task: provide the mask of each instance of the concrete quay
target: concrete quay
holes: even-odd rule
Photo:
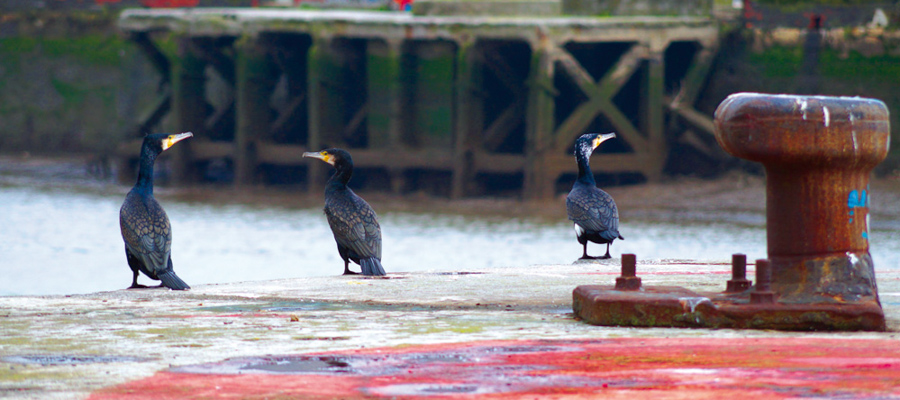
[[[572,289],[581,284],[612,284],[620,272],[619,259],[601,262],[488,269],[389,274],[385,279],[337,276],[196,286],[185,293],[161,289],[121,290],[83,295],[0,297],[0,397],[14,399],[82,399],[445,398],[723,398],[733,396],[767,398],[900,398],[900,270],[877,271],[881,302],[887,319],[888,332],[783,332],[779,331],[598,327],[579,322],[572,314]],[[731,273],[729,263],[638,259],[637,272],[646,287],[669,284],[701,292],[723,291]]]

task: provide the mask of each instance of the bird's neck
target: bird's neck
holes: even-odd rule
[[[137,181],[134,187],[149,194],[153,194],[153,181],[154,165],[157,155],[151,150],[145,147],[144,146],[141,153],[140,162]]]
[[[578,174],[577,181],[585,184],[596,185],[595,180],[593,174],[590,169],[589,162],[590,153],[579,153],[577,156]]]
[[[334,174],[330,178],[327,183],[327,190],[341,190],[347,188],[347,184],[352,176],[353,168],[343,165],[336,165]]]

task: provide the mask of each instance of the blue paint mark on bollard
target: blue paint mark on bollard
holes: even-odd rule
[[[853,223],[854,218],[853,217],[855,213],[854,208],[868,208],[868,203],[867,190],[858,191],[856,190],[851,190],[848,196],[848,205],[850,218],[849,219],[849,223]],[[868,222],[867,225],[862,233],[863,238],[868,240]]]
[[[867,191],[863,189],[860,193],[856,190],[852,190],[849,194],[848,199],[848,207],[852,209],[853,208],[860,207],[867,207]],[[851,209],[851,215],[852,211]]]

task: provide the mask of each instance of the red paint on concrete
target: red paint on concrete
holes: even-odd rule
[[[219,373],[184,373],[177,369],[161,372],[151,377],[98,391],[91,396],[91,400],[134,399],[269,399],[292,398],[319,399],[424,398],[471,398],[488,399],[537,398],[621,398],[631,400],[668,398],[701,399],[755,398],[782,399],[803,397],[878,398],[900,396],[900,348],[895,341],[870,339],[770,338],[753,339],[695,338],[627,338],[623,339],[581,340],[494,341],[360,350],[323,354],[317,356],[343,360],[352,367],[341,372],[317,373],[276,373],[250,369],[238,359],[194,367],[196,371],[206,369]],[[220,373],[230,361],[231,373]]]
[[[731,271],[651,271],[641,272],[639,269],[636,274],[639,277],[643,275],[714,275],[720,275],[731,274]],[[614,272],[587,272],[579,273],[576,275],[611,275],[616,276],[621,275],[621,272],[618,271]]]

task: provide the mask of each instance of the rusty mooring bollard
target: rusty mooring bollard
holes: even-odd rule
[[[621,276],[617,277],[615,288],[618,290],[639,290],[641,287],[641,278],[636,277],[636,254],[622,254],[621,261]]]
[[[715,114],[716,139],[726,151],[738,157],[762,163],[765,167],[767,180],[767,243],[772,272],[772,289],[782,303],[834,303],[875,301],[879,309],[874,269],[868,246],[868,184],[870,171],[887,156],[889,145],[889,129],[888,110],[882,101],[860,98],[781,95],[741,93],[730,96],[720,104]]]
[[[746,255],[738,253],[732,255],[732,279],[727,282],[726,293],[734,293],[743,292],[751,286],[751,282],[746,279]]]

